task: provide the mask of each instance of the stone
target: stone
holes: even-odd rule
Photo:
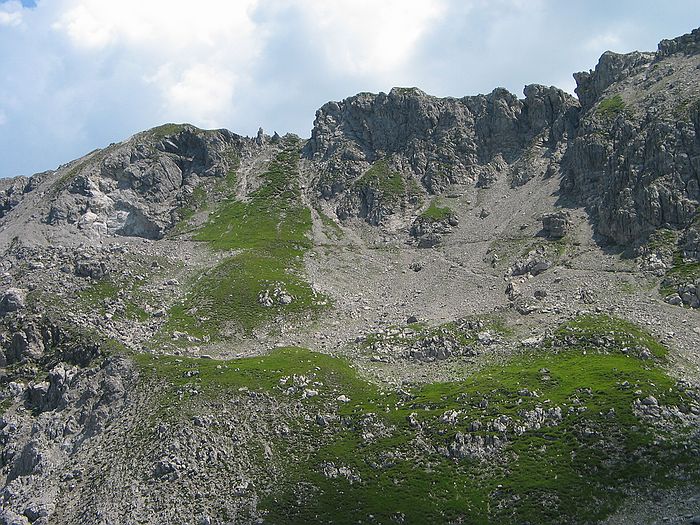
[[[23,290],[16,288],[10,288],[5,291],[0,299],[0,315],[4,315],[11,312],[15,312],[24,309],[26,306],[26,294]]]
[[[420,215],[415,219],[409,232],[418,242],[418,247],[423,248],[430,248],[435,246],[440,243],[444,235],[451,233],[453,227],[457,226],[459,222],[456,216],[451,212],[445,217],[439,219]]]
[[[75,274],[80,277],[89,278],[97,280],[102,279],[107,275],[107,267],[104,262],[92,259],[82,259],[75,262]]]
[[[538,275],[551,268],[552,262],[538,254],[530,254],[526,260],[516,262],[511,269],[511,275],[516,276],[528,274],[534,276]]]
[[[682,300],[681,296],[676,293],[677,294],[672,294],[664,298],[664,301],[669,304],[676,306],[679,306],[683,304],[683,300]]]
[[[417,429],[421,426],[419,421],[417,417],[417,413],[413,412],[407,416],[407,420],[410,428],[415,429]]]
[[[544,236],[550,239],[554,239],[555,240],[560,239],[567,235],[571,226],[569,213],[565,211],[559,211],[557,212],[545,214],[542,218],[542,231]]]
[[[506,287],[505,293],[510,301],[513,301],[522,295],[519,286],[514,281],[510,281]]]
[[[658,402],[656,398],[650,395],[642,399],[642,404],[646,406],[658,406]]]

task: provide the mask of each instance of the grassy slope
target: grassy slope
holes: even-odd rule
[[[298,140],[289,140],[262,176],[264,184],[244,202],[231,197],[223,202],[211,215],[207,223],[195,234],[194,239],[208,243],[215,250],[239,252],[228,257],[214,268],[198,277],[184,301],[172,307],[166,329],[186,332],[197,337],[218,338],[232,330],[247,333],[279,316],[309,313],[321,307],[322,299],[317,296],[303,277],[303,254],[311,246],[307,236],[311,228],[310,210],[302,204],[298,178]],[[294,298],[292,304],[264,307],[258,301],[258,293],[277,287],[284,289]]]
[[[487,369],[461,382],[430,384],[417,387],[407,396],[385,391],[359,378],[351,366],[343,360],[297,348],[280,349],[267,356],[226,362],[138,356],[143,369],[170,385],[163,402],[174,415],[186,414],[192,400],[185,396],[176,400],[175,392],[194,384],[201,395],[216,399],[245,387],[279,398],[281,404],[290,401],[285,377],[305,375],[313,381],[319,396],[300,401],[311,420],[298,420],[290,435],[275,442],[278,460],[285,474],[262,501],[269,523],[415,523],[438,522],[494,523],[589,523],[608,515],[632,486],[643,490],[676,483],[681,473],[692,482],[698,479],[698,458],[686,457],[685,449],[634,416],[632,404],[636,398],[654,394],[660,404],[681,406],[688,401],[661,368],[666,349],[632,324],[601,316],[580,318],[561,327],[540,349],[513,358],[506,366]],[[482,421],[482,429],[472,434],[501,436],[485,425],[501,414],[520,421],[524,410],[560,406],[564,415],[561,424],[515,434],[511,429],[506,433],[507,445],[486,461],[475,459],[450,459],[440,450],[453,441],[456,432],[467,433],[470,421]],[[349,467],[362,481],[324,477],[323,464]],[[312,421],[315,414],[339,414],[341,419],[323,428]],[[460,411],[456,427],[439,421],[446,409]],[[634,352],[623,354],[622,348],[648,349],[654,357],[643,361]],[[423,429],[411,428],[407,419],[414,412]],[[352,398],[348,404],[335,401],[340,393]],[[197,368],[197,376],[187,378],[185,371]],[[523,395],[522,390],[536,391],[539,397]]]

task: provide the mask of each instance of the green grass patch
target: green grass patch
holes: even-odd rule
[[[677,231],[662,228],[655,231],[650,235],[647,244],[648,249],[653,252],[660,253],[673,253],[675,250],[679,234]]]
[[[600,102],[596,111],[597,114],[604,118],[613,118],[622,112],[625,108],[625,104],[622,98],[619,94],[613,96],[605,99]]]
[[[486,368],[458,382],[426,384],[404,393],[386,392],[359,377],[348,361],[298,348],[279,349],[266,356],[228,361],[137,355],[147,381],[166,385],[166,395],[160,401],[170,418],[188,417],[197,399],[261,392],[278,400],[276,406],[302,407],[295,421],[287,421],[292,432],[284,437],[271,436],[283,477],[263,490],[261,501],[266,523],[355,523],[362,522],[449,523],[594,523],[613,512],[631,488],[644,490],[698,482],[698,458],[676,441],[684,439],[681,430],[671,437],[638,418],[632,409],[635,399],[653,394],[661,405],[682,406],[691,401],[660,366],[667,351],[647,333],[628,322],[603,316],[585,316],[564,324],[544,347],[513,357],[503,366]],[[498,438],[502,444],[482,460],[478,456],[452,457],[446,452],[458,433],[483,439]],[[559,408],[562,416],[555,424],[527,425],[533,411]],[[324,476],[323,466],[331,464],[348,468],[354,479]],[[653,357],[643,360],[621,350],[631,344],[643,346]],[[305,399],[294,385],[301,377],[318,395]],[[340,417],[322,429],[313,419],[319,412]],[[454,425],[442,419],[448,409],[459,412]],[[500,431],[491,425],[498,418],[507,418],[507,431]],[[350,397],[346,404],[336,400],[340,394]],[[408,423],[411,413],[421,427]]]
[[[673,266],[667,271],[662,280],[659,289],[661,295],[666,296],[677,292],[678,287],[688,283],[692,283],[700,278],[700,262],[687,260],[683,258],[681,251],[674,252],[673,261]]]
[[[619,318],[603,315],[590,315],[581,316],[560,326],[555,333],[554,341],[569,346],[575,341],[576,346],[585,349],[589,347],[596,349],[607,348],[615,349],[628,348],[647,348],[655,358],[664,358],[668,350],[650,334],[634,324]]]
[[[245,202],[230,197],[211,213],[208,220],[192,237],[196,240],[205,242],[216,250],[237,252],[201,275],[194,281],[184,301],[172,307],[165,328],[167,332],[182,331],[198,337],[220,339],[236,333],[249,334],[254,329],[279,317],[295,317],[318,310],[326,303],[304,279],[303,254],[311,247],[310,234],[312,223],[310,210],[302,204],[298,176],[299,139],[287,139],[283,148],[261,176],[264,182]],[[288,305],[280,302],[265,307],[258,299],[260,293],[280,289],[293,300]]]
[[[364,175],[355,181],[355,186],[361,188],[370,188],[376,190],[381,197],[391,202],[398,201],[407,194],[406,184],[400,173],[391,170],[387,161],[383,159],[375,162]]]
[[[187,125],[183,124],[168,123],[163,125],[155,127],[151,129],[147,132],[151,137],[157,140],[161,140],[165,138],[179,133],[183,131]]]
[[[189,221],[193,218],[195,214],[199,211],[205,210],[207,206],[207,190],[201,185],[196,187],[183,205],[178,208],[177,213],[178,217],[177,222],[173,228],[168,234],[171,237],[176,236],[182,233],[187,229]]]
[[[78,303],[81,307],[100,312],[103,315],[107,312],[110,304],[120,298],[122,299],[123,309],[115,313],[115,318],[133,320],[144,322],[151,318],[150,316],[141,305],[138,300],[140,287],[143,283],[135,281],[129,283],[123,282],[119,282],[109,279],[93,282],[86,288],[77,293]]]
[[[273,252],[250,250],[228,258],[199,277],[182,303],[177,304],[171,308],[167,328],[182,331],[199,338],[207,337],[217,339],[223,336],[249,333],[257,327],[277,317],[288,317],[318,310],[323,306],[323,298],[315,293],[300,273],[301,262],[293,260],[294,250],[277,250]],[[264,307],[258,300],[259,293],[277,287],[285,290],[294,300],[289,304],[275,304]],[[297,269],[289,268],[289,263],[293,264]]]
[[[445,206],[439,206],[437,200],[438,199],[433,199],[427,209],[421,213],[420,217],[424,219],[429,221],[436,222],[440,221],[447,220],[451,217],[453,212],[449,207]]]

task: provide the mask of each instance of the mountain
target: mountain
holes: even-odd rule
[[[416,88],[394,88],[387,94],[361,93],[318,109],[310,139],[259,132],[255,138],[183,124],[165,124],[44,173],[0,181],[0,442],[1,522],[11,524],[224,523],[700,523],[700,31],[662,42],[655,53],[603,54],[594,70],[575,74],[577,99],[554,86],[526,85],[523,99],[499,87],[487,95],[438,99]]]

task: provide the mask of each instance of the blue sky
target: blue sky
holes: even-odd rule
[[[56,167],[90,151],[165,122],[189,122],[204,128],[225,127],[241,134],[253,135],[260,125],[270,132],[293,132],[308,138],[316,109],[329,100],[338,100],[361,91],[387,91],[394,86],[416,86],[438,96],[459,96],[487,92],[500,85],[520,95],[528,82],[556,85],[573,93],[572,72],[593,68],[602,51],[654,50],[659,40],[685,34],[700,24],[699,0],[636,0],[575,2],[555,0],[205,0],[194,2],[167,0],[0,0],[0,176],[27,175]]]

